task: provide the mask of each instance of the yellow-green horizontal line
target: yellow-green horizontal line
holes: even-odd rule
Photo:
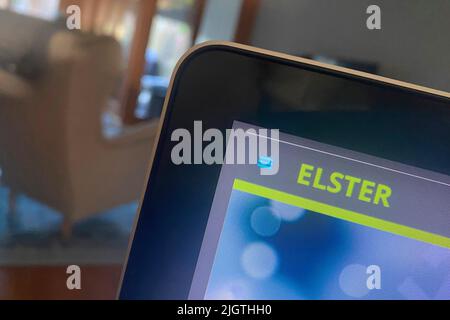
[[[385,220],[341,208],[298,196],[274,189],[255,184],[239,179],[234,180],[233,189],[276,201],[295,206],[311,211],[372,228],[413,239],[448,248],[450,248],[450,238],[410,227]]]

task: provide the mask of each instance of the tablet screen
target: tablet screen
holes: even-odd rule
[[[450,231],[449,102],[447,98],[379,80],[316,66],[306,61],[298,62],[225,46],[211,46],[196,51],[180,67],[174,79],[157,149],[133,238],[120,297],[127,299],[450,299]],[[221,152],[212,152],[215,143],[223,140]],[[176,132],[183,132],[187,139],[180,139]],[[222,137],[216,142],[211,131]],[[174,152],[181,158],[173,159]]]
[[[232,134],[229,138],[227,150],[234,149],[236,154],[245,148],[247,164],[227,163],[222,167],[190,293],[191,299],[450,299],[450,223],[448,216],[450,209],[450,180],[448,176],[316,142],[291,135],[275,132],[235,121]],[[255,162],[249,154],[253,142],[260,151]],[[245,145],[238,145],[239,136],[234,134],[239,130],[245,133]]]

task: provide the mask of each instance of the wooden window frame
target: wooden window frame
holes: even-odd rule
[[[241,10],[236,30],[234,38],[235,42],[248,45],[251,44],[252,35],[257,16],[261,5],[261,0],[242,0]]]

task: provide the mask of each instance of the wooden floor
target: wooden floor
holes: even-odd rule
[[[0,267],[0,300],[31,299],[45,300],[50,299],[115,299],[116,293],[120,279],[122,265],[110,265],[108,266],[81,266],[81,280],[82,289],[70,291],[66,286],[66,281],[68,276],[66,273],[66,267],[62,266],[10,267]]]

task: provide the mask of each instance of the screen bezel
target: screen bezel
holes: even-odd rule
[[[137,246],[135,241],[139,232],[143,232],[142,211],[151,192],[147,190],[159,169],[158,163],[162,160],[162,149],[165,142],[170,141],[169,122],[173,115],[173,104],[177,90],[182,81],[190,81],[183,77],[184,72],[189,66],[190,61],[199,57],[204,53],[215,50],[224,51],[239,55],[258,59],[269,60],[273,62],[320,73],[324,73],[339,78],[344,78],[359,82],[406,92],[412,95],[431,99],[450,104],[450,94],[440,91],[402,82],[349,69],[325,64],[314,61],[232,43],[222,42],[210,42],[195,47],[185,54],[178,64],[173,74],[163,110],[156,145],[153,151],[152,158],[146,177],[147,184],[140,200],[138,215],[135,221],[129,247],[126,264],[123,270],[121,285],[119,292],[119,298],[126,299],[155,299],[187,299],[189,291],[184,290],[191,285],[192,278],[187,271],[177,278],[175,284],[170,284],[170,279],[166,279],[164,274],[152,275],[153,279],[156,277],[167,282],[170,289],[163,293],[158,293],[153,291],[143,295],[142,290],[133,289],[137,281],[145,281],[145,279],[136,280],[142,275],[136,271],[141,260],[148,258],[143,256],[144,252],[136,252],[133,256],[133,248]],[[192,252],[200,252],[203,236],[199,235],[196,243],[192,244]],[[173,257],[165,261],[183,261],[183,252],[174,252]],[[206,179],[210,180],[208,185],[214,185],[218,179],[218,174],[210,174]],[[208,216],[203,215],[199,221],[202,226],[198,228],[205,230]],[[186,269],[192,268],[192,275],[195,268],[195,260],[191,258],[186,265]],[[183,285],[183,290],[177,291],[177,285]],[[172,189],[169,183],[166,189]],[[201,89],[197,95],[202,95]],[[158,173],[164,176],[164,171]],[[191,170],[187,167],[182,170]]]

